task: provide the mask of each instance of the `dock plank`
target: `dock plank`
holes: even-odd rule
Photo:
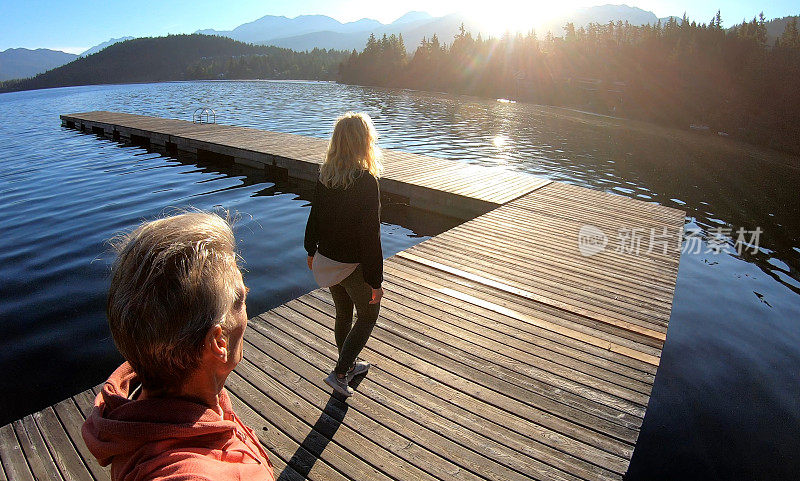
[[[413,426],[396,415],[382,403],[369,402],[368,398],[361,398],[360,402],[352,401],[348,402],[347,419],[353,417],[355,422],[362,415],[379,423],[382,427],[381,431],[388,434],[396,441],[392,444],[396,453],[408,462],[440,479],[445,479],[449,476],[444,471],[431,469],[431,466],[443,464],[431,451],[424,449],[422,445],[431,446],[435,442],[424,442],[437,438],[424,426]],[[297,357],[297,350],[292,352],[274,346],[268,353],[256,347],[262,339],[252,335],[248,345],[252,348],[251,353],[262,372],[255,372],[255,375],[266,375],[273,379],[278,380],[300,375],[304,381],[296,382],[294,388],[298,384],[319,385],[321,380],[327,373],[316,366],[308,363],[308,359]],[[449,449],[463,454],[471,459],[470,471],[474,472],[477,468],[482,467],[489,471],[495,470],[494,461],[490,459],[476,460],[476,456],[465,451],[461,446],[450,444]],[[503,475],[495,471],[499,479],[524,479],[524,477]],[[453,478],[457,479],[465,476],[457,473]],[[358,428],[363,429],[364,425],[359,423]],[[303,394],[311,394],[308,390]],[[310,349],[306,346],[305,353]],[[291,371],[286,365],[292,366]]]
[[[622,353],[628,357],[655,365],[659,364],[654,358],[661,349],[636,342],[626,337],[624,332],[613,330],[602,324],[580,316],[568,310],[564,310],[501,290],[458,276],[453,276],[428,269],[424,266],[403,264],[402,259],[390,267],[405,277],[412,277],[415,282],[428,288],[435,292],[459,299],[470,304],[481,306],[497,314],[505,314],[510,317],[564,336]],[[550,314],[543,317],[543,313]]]
[[[384,280],[391,288],[392,296],[385,301],[393,308],[415,314],[422,319],[428,319],[440,329],[446,329],[466,339],[475,339],[482,344],[497,346],[496,350],[507,353],[516,360],[540,367],[554,373],[568,371],[573,379],[579,381],[584,377],[600,379],[646,395],[650,392],[653,376],[646,373],[587,354],[582,351],[533,335],[525,336],[524,332],[463,309],[459,306],[445,303],[433,298],[425,298],[424,289],[414,290],[419,287],[388,274]],[[427,302],[420,302],[421,297]]]
[[[63,478],[60,473],[59,469],[49,452],[45,442],[40,433],[32,416],[29,415],[22,419],[14,422],[13,425],[26,459],[29,465],[34,478],[41,480],[49,479],[56,480],[62,480]]]
[[[490,337],[477,334],[439,321],[438,316],[434,316],[432,310],[413,310],[389,298],[383,308],[393,316],[398,316],[399,325],[412,327],[419,334],[430,335],[450,345],[460,345],[455,339],[462,339],[467,352],[478,357],[494,369],[501,367],[530,378],[542,383],[541,389],[551,397],[562,402],[569,402],[569,396],[564,396],[563,391],[589,399],[603,398],[605,394],[611,394],[609,401],[619,409],[641,418],[644,413],[643,405],[647,403],[647,396],[641,393],[603,380],[557,364],[545,358],[537,358],[529,351],[520,350],[496,341]],[[629,402],[619,402],[618,397]],[[393,297],[399,296],[393,290]],[[626,378],[618,381],[624,384]],[[576,405],[582,404],[579,400]]]
[[[51,454],[55,460],[65,480],[72,481],[95,480],[83,461],[58,418],[52,406],[33,415]]]
[[[431,244],[425,244],[398,255],[399,258],[466,279],[569,312],[627,331],[639,338],[643,337],[653,341],[656,346],[660,346],[666,339],[666,329],[638,319],[624,319],[613,314],[628,312],[633,309],[652,314],[654,318],[664,314],[644,300],[625,298],[619,292],[596,288],[586,288],[582,285],[574,285],[570,282],[554,283],[543,277],[526,277],[512,269],[513,263],[500,261],[495,257],[468,251],[466,255],[463,248],[456,252],[439,248]],[[609,308],[605,311],[592,309],[595,305],[592,301],[605,301],[613,296],[606,304],[620,309]],[[459,268],[468,264],[472,260],[471,270]],[[584,302],[571,302],[579,299]],[[487,272],[490,265],[492,273]]]
[[[54,409],[60,420],[70,440],[75,447],[84,464],[88,469],[94,479],[101,480],[110,478],[110,473],[100,466],[83,441],[81,434],[81,428],[85,419],[72,398],[68,398],[54,405]]]
[[[265,447],[269,453],[275,476],[282,481],[295,481],[307,479],[315,481],[344,481],[348,479],[324,461],[318,460],[319,454],[314,451],[319,446],[323,446],[327,443],[317,444],[304,440],[303,444],[298,444],[271,423],[255,409],[242,400],[234,393],[229,391],[232,405],[238,416],[248,425],[254,429],[260,441]]]
[[[27,461],[23,449],[12,425],[8,424],[0,428],[0,463],[6,476],[12,481],[21,480],[34,480],[35,478]]]
[[[74,399],[84,418],[88,417],[91,411],[94,406],[94,401],[96,396],[94,392],[90,389],[91,390],[84,391],[73,396],[73,400]]]
[[[284,389],[279,389],[269,392],[270,396],[253,384],[265,385],[266,380],[256,378],[251,380],[245,379],[238,374],[242,369],[230,375],[228,389],[246,404],[259,413],[263,413],[267,419],[276,423],[275,429],[293,441],[292,445],[307,446],[313,455],[322,450],[325,455],[324,463],[339,472],[346,479],[375,479],[379,481],[390,479],[379,467],[386,467],[381,458],[377,458],[378,468],[371,466],[343,447],[341,439],[365,439],[354,432],[342,430],[339,434],[338,421],[327,412],[336,415],[335,408],[329,408],[328,412],[321,410],[314,418],[314,410],[306,403],[302,403]],[[280,458],[290,466],[303,467],[296,462],[291,462],[294,456],[287,459],[285,454]],[[308,453],[302,453],[306,463],[311,463],[315,456],[308,457]],[[334,479],[336,476],[329,472],[324,476]],[[370,443],[365,441],[365,450],[369,449]],[[328,471],[321,465],[320,471]],[[290,412],[281,402],[289,406]]]
[[[542,246],[537,248],[527,247],[509,239],[503,240],[497,239],[479,230],[466,231],[457,227],[446,233],[449,240],[460,243],[464,250],[493,258],[504,265],[528,265],[529,269],[517,273],[528,278],[544,272],[562,282],[572,282],[580,284],[606,283],[607,287],[616,289],[630,296],[642,298],[666,307],[672,304],[668,287],[654,282],[638,281],[626,271],[618,272],[610,272],[606,269],[586,264],[581,264],[564,256],[559,256],[557,250]]]

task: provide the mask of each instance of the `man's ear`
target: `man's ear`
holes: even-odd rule
[[[205,346],[209,353],[215,358],[224,363],[228,363],[228,340],[224,334],[220,324],[215,324],[209,331],[206,337],[206,341]]]

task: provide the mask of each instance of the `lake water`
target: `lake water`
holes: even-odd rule
[[[179,207],[224,208],[242,214],[235,231],[246,263],[245,279],[252,291],[247,303],[252,316],[315,288],[305,263],[301,240],[308,209],[308,185],[292,182],[277,184],[252,172],[176,159],[61,128],[58,114],[91,110],[109,110],[190,120],[193,109],[204,104],[217,109],[217,122],[327,138],[336,116],[346,110],[364,110],[372,116],[381,135],[381,146],[485,165],[495,165],[686,210],[688,230],[697,232],[701,241],[682,255],[667,342],[628,479],[788,479],[800,472],[800,226],[800,159],[716,137],[560,109],[444,95],[309,82],[191,82],[67,88],[0,95],[0,329],[0,425],[102,381],[120,360],[109,337],[103,309],[111,257],[105,241],[116,232]],[[453,225],[452,221],[389,205],[382,228],[385,255],[389,256]],[[759,230],[758,247],[739,254],[733,246],[739,229]]]

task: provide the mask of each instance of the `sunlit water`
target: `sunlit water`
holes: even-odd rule
[[[345,110],[365,110],[376,120],[382,146],[480,164],[495,165],[686,210],[688,230],[697,230],[703,238],[699,251],[682,255],[668,337],[629,479],[781,479],[800,473],[800,304],[800,182],[799,159],[738,144],[724,139],[558,109],[435,94],[362,88],[325,83],[275,82],[195,82],[71,88],[0,95],[0,328],[0,423],[19,417],[101,381],[119,361],[103,315],[110,257],[106,241],[112,234],[177,207],[224,208],[242,214],[236,229],[252,293],[247,304],[252,316],[315,288],[305,265],[301,239],[308,206],[308,187],[294,182],[279,185],[250,172],[182,161],[62,128],[57,114],[100,109],[185,119],[201,104],[213,107],[222,123],[321,137],[329,136],[333,119]],[[421,219],[421,214],[390,207],[383,229],[384,252],[387,256],[451,226],[443,219]],[[739,255],[732,246],[738,229],[762,229],[756,250]],[[707,252],[719,233],[727,245],[722,254]]]

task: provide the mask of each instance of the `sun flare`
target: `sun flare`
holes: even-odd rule
[[[494,36],[500,36],[507,32],[520,32],[525,33],[542,25],[564,13],[574,3],[569,1],[554,2],[540,1],[508,0],[467,2],[463,8],[465,14],[484,32]]]

